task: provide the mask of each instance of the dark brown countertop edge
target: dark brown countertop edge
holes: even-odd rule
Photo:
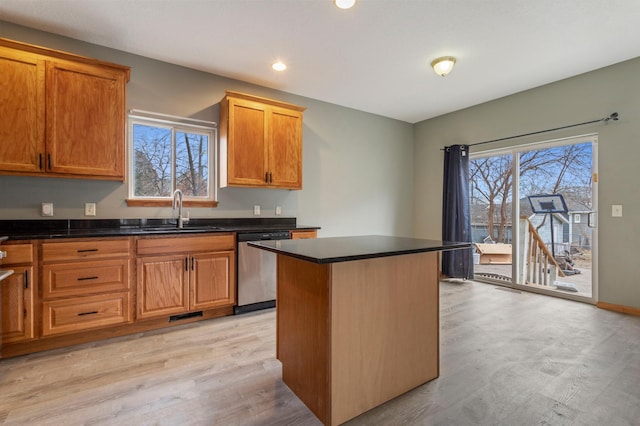
[[[437,251],[445,251],[471,248],[471,243],[465,242],[445,242],[434,240],[378,236],[368,236],[322,238],[307,240],[261,241],[248,242],[248,245],[278,254],[284,255],[310,262],[320,264],[325,264],[368,259]],[[412,240],[416,242],[424,242],[422,247],[402,247],[389,245],[388,249],[378,246],[370,250],[364,249],[354,249],[352,253],[344,254],[349,251],[339,245],[360,239],[364,241],[371,238],[395,240]],[[312,255],[313,250],[304,250],[310,248],[305,246],[324,244],[326,247],[332,240],[337,243],[335,255],[326,254],[326,248],[324,253]],[[278,244],[282,247],[274,247]]]

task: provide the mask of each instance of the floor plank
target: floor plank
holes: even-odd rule
[[[640,422],[640,318],[598,309],[590,305],[523,292],[508,292],[491,285],[470,282],[441,284],[441,377],[350,421],[348,425],[512,425],[517,424],[638,426]],[[35,354],[0,361],[0,425],[320,425],[312,414],[281,381],[281,366],[275,358],[275,312],[270,310],[233,317],[221,318]]]

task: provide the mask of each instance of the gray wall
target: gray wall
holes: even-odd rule
[[[226,217],[253,217],[253,204],[262,206],[262,217],[275,217],[275,205],[283,206],[283,216],[297,217],[300,224],[322,226],[319,236],[374,234],[408,236],[412,234],[413,216],[413,125],[406,123],[170,64],[18,26],[0,21],[0,37],[36,44],[130,66],[132,70],[127,89],[127,107],[215,121],[219,119],[219,101],[223,98],[225,90],[233,90],[276,99],[304,106],[303,191],[232,188],[219,189],[217,208],[188,208],[192,218]],[[0,176],[0,219],[41,219],[39,212],[41,202],[54,202],[54,218],[82,219],[84,202],[97,202],[97,218],[171,218],[172,212],[170,208],[126,207],[127,185],[120,183],[73,179]]]
[[[599,301],[640,308],[640,263],[637,258],[640,239],[640,110],[640,58],[605,68],[419,123],[415,125],[414,186],[415,190],[414,231],[416,236],[438,238],[441,234],[442,166],[443,157],[441,148],[447,145],[472,143],[568,125],[608,116],[611,112],[618,111],[621,118],[619,122],[578,127],[570,130],[514,140],[509,144],[522,144],[596,132],[599,136],[598,228],[599,248],[598,278],[599,286]],[[622,204],[624,216],[620,218],[611,217],[611,204]],[[507,145],[493,144],[482,147],[491,149]],[[479,147],[470,149],[479,153]]]

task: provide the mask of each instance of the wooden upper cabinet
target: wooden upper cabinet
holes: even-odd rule
[[[48,61],[46,68],[46,125],[47,171],[72,175],[102,177],[124,180],[125,148],[125,80],[124,73],[92,65],[62,61]]]
[[[235,92],[229,91],[221,103],[220,116],[220,181],[221,187],[231,186],[294,189],[302,189],[302,119],[305,108],[290,104]]]
[[[0,38],[0,172],[6,174],[36,175],[115,180],[125,180],[126,84],[129,78],[129,68],[80,56]]]
[[[0,169],[6,171],[37,173],[44,171],[41,167],[41,156],[44,152],[44,133],[45,129],[44,90],[45,72],[44,59],[39,56],[10,49],[0,46]]]
[[[269,185],[275,187],[281,188],[302,189],[302,112],[289,110],[282,108],[272,107],[270,117],[270,125],[269,129],[271,142],[268,147],[270,163],[269,172]]]

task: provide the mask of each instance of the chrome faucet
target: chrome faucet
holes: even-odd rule
[[[182,229],[185,223],[189,221],[189,217],[183,217],[183,194],[180,189],[176,189],[173,194],[173,209],[179,208],[178,209],[177,228]]]

